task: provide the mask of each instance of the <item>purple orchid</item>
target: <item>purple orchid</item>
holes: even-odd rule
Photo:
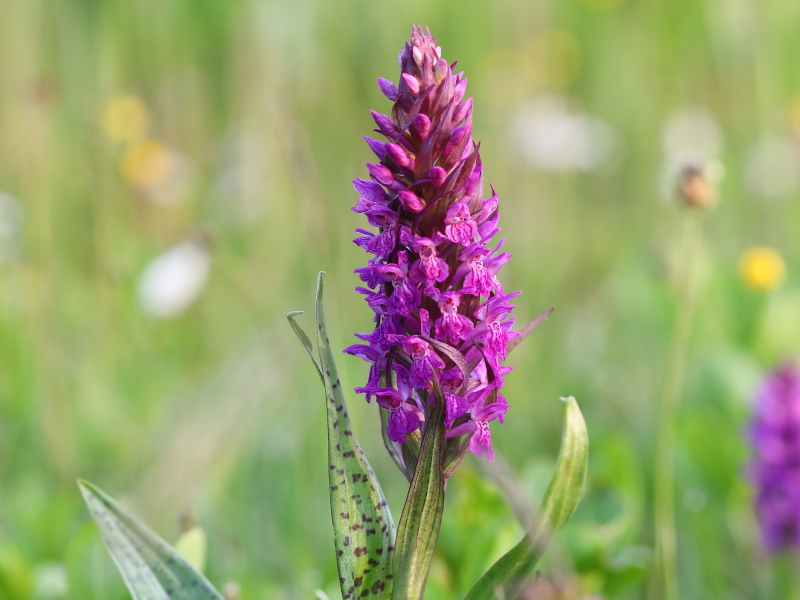
[[[484,179],[479,147],[472,139],[472,98],[465,98],[467,80],[444,60],[431,32],[415,27],[399,58],[401,74],[396,83],[383,78],[377,80],[382,94],[395,104],[386,114],[370,112],[384,141],[364,138],[379,162],[367,164],[369,179],[357,179],[353,184],[360,197],[353,210],[364,214],[376,232],[359,229],[355,243],[372,255],[367,266],[355,270],[367,287],[358,287],[375,315],[375,331],[356,336],[366,342],[344,350],[371,363],[368,385],[357,390],[378,398],[378,403],[390,411],[389,439],[402,443],[407,435],[423,428],[437,382],[445,402],[445,423],[452,456],[460,456],[466,449],[492,460],[489,422],[502,419],[509,405],[499,393],[510,367],[504,367],[508,342],[520,334],[512,332],[511,301],[518,293],[505,294],[496,275],[511,255],[500,251],[503,241],[492,248],[488,245],[499,230],[498,197],[493,187],[489,198],[484,198]]]
[[[374,389],[356,388],[356,392],[366,392],[374,395],[378,404],[391,412],[388,425],[388,435],[393,441],[404,443],[406,434],[410,433],[419,428],[420,422],[424,420],[424,414],[413,404],[404,400],[399,392],[392,388],[380,388]]]
[[[757,392],[754,414],[751,427],[751,439],[754,455],[751,471],[751,478],[757,489],[756,510],[766,548],[773,554],[785,548],[800,551],[800,370],[793,363],[786,363],[768,377]]]

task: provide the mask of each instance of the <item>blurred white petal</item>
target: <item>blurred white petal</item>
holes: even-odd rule
[[[662,135],[663,148],[668,164],[673,165],[677,163],[694,162],[703,163],[718,156],[722,147],[723,137],[721,129],[717,119],[713,114],[704,108],[695,107],[681,109],[671,114],[666,121]]]
[[[167,251],[152,261],[143,271],[138,286],[138,298],[143,309],[147,314],[159,318],[167,318],[175,316],[183,312],[200,296],[206,285],[210,270],[210,256],[208,248],[202,241],[193,239],[183,242]]]
[[[800,151],[796,143],[790,138],[771,136],[763,139],[753,146],[747,154],[744,167],[745,181],[751,190],[762,195],[776,197],[793,193],[800,188]]]
[[[0,190],[0,261],[14,260],[19,257],[20,249],[20,232],[22,216],[22,209],[17,199],[9,193]]]
[[[613,127],[604,121],[584,113],[570,111],[564,98],[557,96],[546,96],[518,108],[513,123],[513,132],[520,150],[530,165],[536,168],[553,171],[592,171],[602,169],[612,165],[620,149],[619,135]]]

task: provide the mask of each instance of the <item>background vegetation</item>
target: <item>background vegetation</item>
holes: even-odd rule
[[[317,378],[283,317],[288,310],[311,310],[315,274],[325,269],[333,346],[343,348],[371,326],[371,313],[353,289],[366,255],[349,241],[363,218],[349,210],[357,198],[349,180],[364,176],[371,108],[388,111],[374,79],[397,76],[396,56],[413,23],[427,24],[469,77],[486,176],[501,194],[502,224],[513,259],[502,274],[506,290],[523,290],[516,313],[520,325],[555,303],[555,315],[511,356],[508,422],[493,427],[495,443],[532,506],[541,495],[558,448],[562,396],[577,396],[592,437],[589,494],[541,566],[546,581],[526,592],[530,598],[642,598],[653,558],[652,473],[657,410],[676,302],[674,257],[680,252],[680,207],[666,190],[677,161],[694,154],[718,180],[720,204],[703,218],[704,242],[697,252],[700,289],[678,429],[676,489],[680,584],[684,598],[777,598],[792,585],[790,559],[769,560],[761,548],[747,481],[746,427],[753,389],[764,370],[800,348],[800,288],[794,272],[800,262],[797,147],[800,132],[800,4],[791,0],[535,0],[457,1],[279,0],[0,1],[0,599],[121,599],[127,596],[77,491],[75,477],[86,477],[118,497],[168,540],[179,537],[181,515],[191,514],[209,535],[208,576],[216,585],[238,582],[243,600],[312,598],[316,588],[337,594],[326,485],[324,408]],[[494,558],[515,543],[521,527],[477,461],[467,461],[450,483],[440,545],[429,587],[430,598],[460,598]],[[381,446],[376,408],[350,395],[351,412],[359,436],[398,518],[407,485]],[[182,268],[193,272],[198,299],[171,308],[148,296],[141,276],[150,262],[180,243],[196,251],[158,286],[182,282]],[[748,288],[738,274],[739,255],[752,245],[770,245],[784,257],[788,277],[772,293]],[[365,381],[365,363],[343,355],[339,363],[346,388]]]

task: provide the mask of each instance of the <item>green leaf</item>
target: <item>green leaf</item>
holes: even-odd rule
[[[183,533],[174,545],[174,549],[190,563],[194,567],[201,572],[205,570],[207,551],[207,537],[205,531],[198,526],[194,526]]]
[[[98,525],[105,545],[114,561],[134,600],[223,600],[223,598],[201,573],[189,564],[177,551],[133,517],[129,515],[107,494],[87,481],[79,480],[78,484],[91,514]]]
[[[392,600],[422,599],[429,570],[439,533],[444,506],[445,484],[443,471],[445,442],[444,411],[445,400],[437,382],[434,377],[434,403],[423,435],[415,471],[399,523],[393,569],[394,585]]]
[[[392,587],[391,567],[393,550],[394,524],[381,488],[353,432],[330,344],[323,306],[323,272],[319,273],[316,300],[317,336],[321,370],[326,396],[330,501],[338,568],[343,600],[365,596],[389,598]]]
[[[305,348],[320,377],[324,385],[324,381],[321,369],[314,356],[313,347],[310,338],[294,319],[294,317],[303,314],[303,311],[292,311],[286,315],[289,322],[295,333]]]
[[[566,399],[566,415],[561,446],[554,473],[541,504],[533,526],[520,543],[497,561],[472,589],[465,600],[490,600],[494,598],[516,598],[519,591],[544,553],[550,541],[569,519],[583,496],[588,462],[588,436],[585,422],[575,399],[571,397]]]

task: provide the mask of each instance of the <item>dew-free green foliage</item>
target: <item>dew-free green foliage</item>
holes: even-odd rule
[[[492,424],[493,445],[518,475],[521,495],[532,509],[540,503],[552,473],[563,417],[557,396],[575,395],[593,435],[586,496],[539,564],[542,591],[618,600],[641,599],[653,556],[652,493],[656,408],[675,310],[675,242],[679,237],[680,215],[662,193],[664,125],[675,109],[701,106],[714,113],[724,133],[719,206],[703,219],[699,296],[676,435],[676,514],[680,597],[744,600],[788,597],[796,572],[790,555],[776,570],[760,549],[746,473],[746,425],[751,394],[762,370],[800,349],[799,194],[762,195],[751,188],[751,157],[758,140],[778,136],[797,140],[800,79],[797,0],[536,0],[410,0],[395,3],[370,0],[135,0],[0,0],[0,189],[18,198],[20,222],[0,235],[0,599],[125,600],[129,596],[75,488],[82,476],[134,502],[139,516],[170,542],[180,537],[179,516],[189,507],[209,536],[207,575],[215,584],[240,583],[244,599],[308,600],[319,587],[335,600],[339,589],[326,488],[326,414],[318,379],[284,321],[290,307],[313,312],[314,277],[324,267],[332,348],[343,349],[372,327],[372,315],[353,288],[366,254],[348,241],[364,219],[349,210],[357,198],[350,182],[372,158],[361,137],[374,126],[368,111],[389,107],[374,83],[377,77],[396,78],[398,51],[413,22],[428,25],[468,78],[486,176],[499,192],[505,250],[515,255],[502,272],[504,288],[523,291],[515,311],[519,327],[555,303],[554,314],[514,351],[504,393],[512,406],[505,424]],[[518,542],[522,533],[494,484],[479,475],[479,462],[466,458],[449,481],[441,531],[426,590],[429,600],[461,600],[492,564]],[[534,168],[521,156],[516,118],[534,101],[555,96],[615,127],[622,150],[603,172],[555,172]],[[162,203],[129,183],[119,168],[128,146],[108,139],[101,122],[107,102],[127,93],[142,99],[152,117],[148,137],[160,140],[190,163],[194,175],[176,203]],[[213,236],[210,282],[197,302],[173,320],[148,319],[135,299],[138,278],[147,262],[202,227]],[[376,407],[353,395],[347,404],[353,426],[397,518],[409,485],[384,449]],[[787,263],[787,281],[772,294],[757,294],[742,286],[736,264],[744,248],[761,243],[779,250]],[[343,354],[337,360],[344,393],[367,380],[364,361]],[[570,61],[572,79],[553,80]]]
[[[531,529],[517,545],[496,562],[467,595],[466,600],[491,600],[497,597],[497,589],[501,589],[503,598],[515,598],[553,538],[573,514],[584,494],[588,462],[588,436],[585,422],[575,399],[571,397],[565,400],[565,421],[563,429],[561,446],[553,475],[537,512]]]
[[[445,501],[444,458],[444,411],[445,401],[438,384],[434,380],[434,403],[421,443],[416,466],[398,527],[393,570],[394,581],[393,600],[423,598],[431,562],[438,538]]]
[[[104,492],[87,481],[79,481],[79,487],[87,506],[98,526],[104,543],[119,570],[134,600],[223,600],[223,598],[201,573],[196,569],[172,547],[129,514]]]
[[[395,529],[388,505],[373,471],[359,444],[351,422],[331,346],[323,306],[324,272],[320,272],[317,279],[316,310],[316,326],[319,363],[315,361],[309,338],[294,320],[298,312],[289,313],[288,319],[321,374],[324,386],[327,421],[328,453],[327,457],[331,515],[334,532],[334,543],[343,600],[370,595],[381,598],[391,598],[393,581],[391,566],[394,547]]]

